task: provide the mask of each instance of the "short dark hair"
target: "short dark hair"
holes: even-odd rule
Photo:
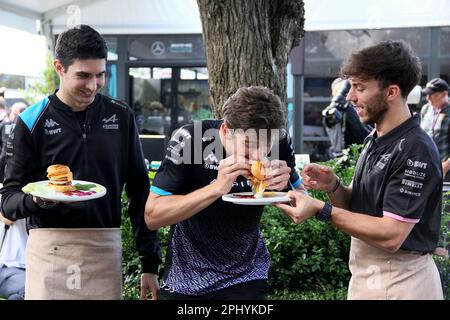
[[[345,62],[341,69],[341,77],[348,78],[353,76],[365,79],[375,78],[383,89],[392,84],[398,85],[401,90],[402,97],[406,99],[411,90],[419,83],[421,76],[421,64],[420,60],[414,53],[410,45],[403,41],[398,41],[388,40],[373,46],[365,48],[352,54]]]
[[[266,87],[260,86],[240,87],[225,103],[223,107],[223,114],[224,122],[232,129],[241,129],[245,130],[252,129],[282,129],[285,125],[285,113],[280,98],[271,90]]]
[[[59,60],[66,70],[72,63],[76,59],[106,59],[108,50],[104,38],[95,30],[90,26],[81,24],[74,27],[63,32],[58,36],[55,48],[55,58]]]

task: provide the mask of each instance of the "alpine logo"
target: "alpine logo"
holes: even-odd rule
[[[391,153],[387,154],[381,155],[381,159],[377,162],[376,166],[380,169],[384,169],[389,160],[391,156]]]
[[[46,119],[45,122],[44,127],[47,128],[52,128],[56,126],[59,126],[59,124],[52,119],[50,118],[51,119]]]
[[[57,122],[50,118],[48,119],[46,119],[44,125],[44,131],[45,135],[51,135],[58,134],[62,132],[62,130],[60,127],[58,128],[54,128],[58,126],[61,126]],[[48,128],[53,128],[55,129],[46,129]]]
[[[111,116],[112,117],[102,119],[103,123],[103,129],[107,129],[107,130],[111,129],[115,130],[119,129],[119,124],[115,122],[118,122],[118,119],[116,114],[115,114]]]
[[[102,121],[105,123],[111,123],[109,122],[116,123],[114,122],[118,121],[116,114],[113,115],[109,118],[107,120],[105,117]]]

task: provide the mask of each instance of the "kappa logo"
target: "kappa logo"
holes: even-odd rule
[[[56,128],[53,127],[60,126],[57,122],[50,118],[48,119],[46,119],[44,125],[44,131],[45,135],[52,135],[61,133],[62,131],[61,127],[57,128]],[[53,128],[55,129],[46,129],[48,128]]]
[[[56,126],[60,126],[59,125],[57,122],[50,118],[51,119],[46,119],[45,122],[44,127],[47,128],[52,128]]]
[[[214,170],[218,171],[219,168],[218,164],[219,162],[216,156],[213,152],[210,152],[204,159],[204,168],[207,169]]]
[[[112,117],[102,119],[103,123],[104,121],[103,128],[108,130],[112,129],[115,130],[119,129],[119,124],[115,122],[118,122],[118,119],[116,114],[115,114],[111,116]]]
[[[216,156],[213,152],[212,152],[208,154],[204,159],[205,162],[209,164],[215,164],[219,163],[219,162]]]

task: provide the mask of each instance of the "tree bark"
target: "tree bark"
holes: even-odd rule
[[[197,0],[203,29],[203,37],[208,67],[212,109],[216,118],[222,117],[222,107],[227,98],[236,91],[239,87],[255,85],[260,85],[268,87],[281,97],[284,108],[286,108],[286,68],[290,52],[304,34],[304,5],[302,0]]]

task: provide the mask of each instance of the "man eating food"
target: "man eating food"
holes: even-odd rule
[[[249,192],[252,186],[252,177],[260,195],[264,188],[281,191],[288,189],[289,181],[300,189],[300,178],[294,169],[295,161],[291,140],[285,129],[285,109],[277,95],[266,87],[241,87],[223,105],[223,120],[207,120],[184,126],[173,135],[168,146],[166,155],[155,177],[146,206],[146,222],[150,229],[171,225],[171,234],[163,284],[161,292],[167,299],[264,299],[267,291],[267,282],[270,256],[258,227],[264,206],[245,206],[223,201],[222,196],[229,193]],[[268,173],[261,160],[266,156],[273,159],[266,165],[272,169]],[[189,153],[199,146],[193,144],[200,140],[202,150]],[[196,162],[197,154],[204,155]],[[209,145],[215,145],[213,153]]]

